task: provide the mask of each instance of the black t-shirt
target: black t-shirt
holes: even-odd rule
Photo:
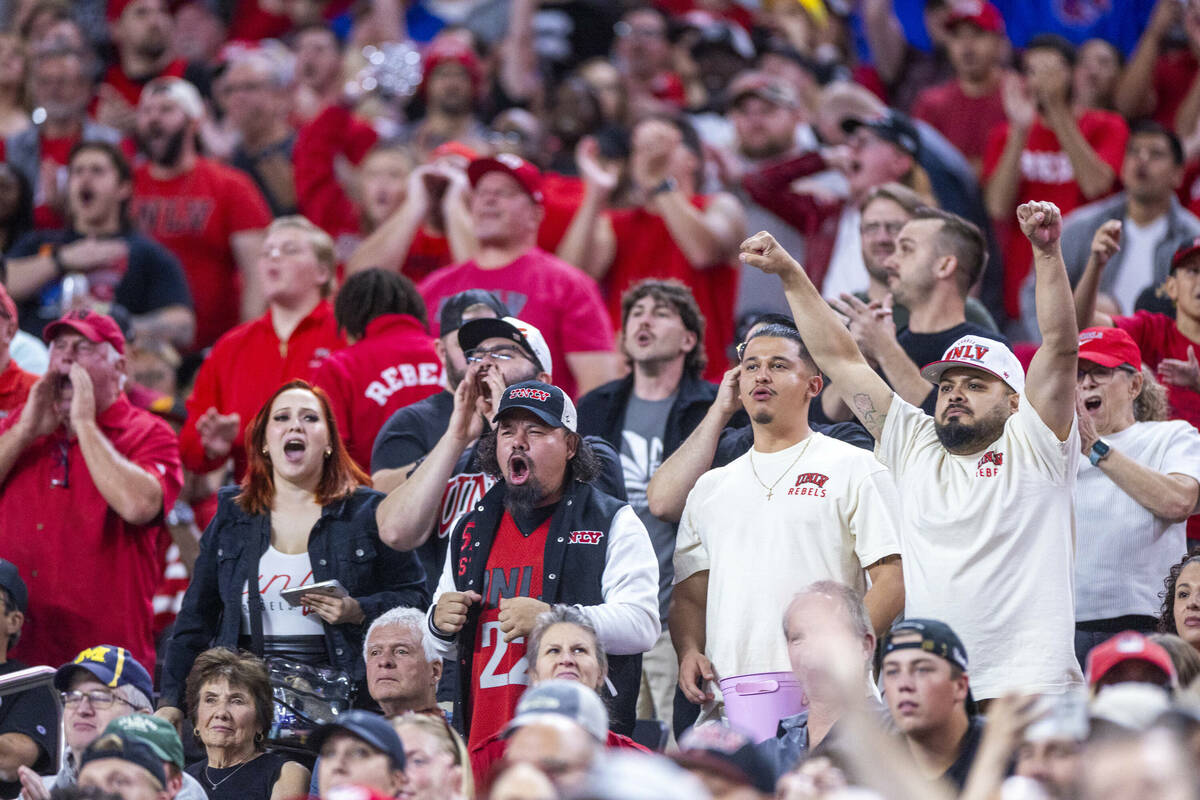
[[[187,766],[184,770],[198,780],[210,800],[268,800],[286,762],[292,760],[279,753],[265,752],[249,761],[229,768],[208,768],[206,759]]]
[[[135,316],[145,314],[173,305],[193,306],[184,271],[177,258],[163,246],[139,233],[129,232],[115,236],[128,244],[129,253],[128,262],[91,270],[86,273],[89,294],[97,301],[119,304]],[[40,338],[44,326],[61,316],[62,279],[55,279],[43,285],[35,295],[19,304],[20,328]],[[31,232],[21,237],[7,254],[8,259],[35,256],[44,245],[56,246],[71,243],[83,237],[72,231],[60,229]]]
[[[966,321],[949,329],[934,333],[915,333],[907,328],[897,333],[897,341],[908,356],[919,369],[930,363],[941,360],[947,349],[960,338],[967,335],[978,336],[998,341],[1008,346],[1009,342],[1004,336],[974,323]],[[936,401],[936,388],[932,390],[921,407],[929,414],[933,413]]]
[[[37,759],[32,768],[41,775],[51,772],[53,765],[53,755],[57,749],[58,711],[50,687],[24,691],[0,698],[0,734],[17,733],[24,734],[34,741],[38,749]],[[0,798],[16,798],[22,790],[19,781],[0,782]],[[27,668],[27,664],[10,660],[0,664],[0,675],[6,675]]]
[[[957,791],[961,792],[964,787],[972,765],[976,756],[985,727],[985,718],[977,715],[970,718],[969,725],[960,745],[959,755],[955,761],[946,771],[942,777],[954,785]]]

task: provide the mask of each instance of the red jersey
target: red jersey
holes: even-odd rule
[[[997,235],[1003,240],[1004,266],[1004,300],[1007,313],[1013,319],[1020,317],[1020,290],[1032,264],[1032,249],[1015,220],[1015,210],[1020,204],[1031,201],[1053,201],[1065,216],[1074,209],[1089,202],[1076,183],[1072,165],[1053,131],[1039,119],[1035,120],[1020,158],[1021,176],[1014,204],[1008,215],[995,221]],[[1101,159],[1119,174],[1128,135],[1128,126],[1118,114],[1089,109],[1076,118],[1080,132]],[[985,183],[990,179],[998,164],[1008,136],[1009,126],[1006,122],[991,132],[983,162],[982,179]],[[1119,187],[1114,183],[1113,192]]]
[[[495,269],[481,269],[474,260],[437,270],[419,286],[431,320],[438,320],[441,304],[450,296],[467,289],[480,288],[495,292],[506,305],[512,315],[538,328],[545,339],[553,359],[552,375],[554,384],[573,397],[576,393],[576,382],[567,365],[566,354],[580,352],[610,352],[614,344],[614,334],[596,283],[581,271],[535,246],[509,264]]]
[[[416,318],[402,314],[387,314],[370,321],[363,339],[324,360],[314,373],[313,382],[328,393],[340,433],[350,454],[365,471],[370,471],[372,448],[377,434],[389,417],[398,409],[442,391],[442,366],[434,347],[434,340]]]
[[[1152,115],[1153,119],[1171,130],[1175,130],[1175,117],[1196,76],[1199,65],[1189,46],[1171,49],[1161,54],[1155,63],[1153,75],[1153,85],[1156,102]]]
[[[27,372],[19,367],[15,361],[10,358],[7,366],[0,374],[0,420],[6,418],[11,412],[24,404],[31,387],[38,379],[37,375]]]
[[[67,663],[81,650],[100,642],[120,642],[153,674],[155,658],[151,600],[162,573],[158,550],[160,538],[167,536],[163,513],[146,525],[131,525],[113,511],[95,486],[77,441],[60,429],[36,440],[20,454],[0,489],[0,551],[18,567],[29,588],[29,608],[15,656],[33,665]],[[135,408],[123,394],[96,418],[101,431],[120,454],[160,482],[164,509],[173,507],[183,482],[178,443],[172,429],[154,414]],[[20,415],[18,410],[0,422],[0,434],[12,427]]]
[[[506,643],[499,620],[499,603],[502,598],[521,597],[539,598],[541,594],[545,545],[549,532],[550,518],[527,536],[522,533],[507,510],[502,517],[488,557],[479,618],[471,665],[471,720],[468,748],[473,749],[494,738],[514,715],[517,702],[529,682],[525,637]]]
[[[131,212],[142,231],[169,249],[181,261],[193,297],[197,329],[192,347],[197,350],[207,347],[239,323],[241,281],[230,238],[240,232],[263,229],[272,221],[271,213],[261,192],[249,176],[239,170],[205,158],[198,158],[194,170],[163,182],[151,176],[149,164],[142,164],[135,172]]]
[[[912,108],[912,116],[926,121],[936,129],[973,163],[982,160],[991,130],[1007,122],[999,86],[983,96],[972,97],[965,94],[956,79],[923,90],[917,97]]]
[[[193,472],[209,472],[221,466],[225,459],[211,460],[206,457],[196,426],[196,420],[210,407],[223,414],[237,412],[240,416],[240,428],[232,450],[236,479],[240,481],[246,466],[243,437],[246,426],[274,391],[282,384],[293,379],[309,379],[323,360],[345,344],[338,332],[331,304],[322,300],[299,324],[287,341],[281,341],[276,334],[269,311],[257,319],[238,326],[219,339],[197,373],[192,392],[186,403],[188,419],[180,433],[180,447],[184,465]]]
[[[734,305],[737,293],[738,275],[736,268],[730,264],[715,265],[702,269],[690,263],[674,241],[662,217],[643,208],[631,208],[608,211],[615,236],[616,248],[612,264],[604,280],[608,308],[614,327],[620,328],[621,320],[621,295],[633,284],[645,278],[676,278],[690,288],[705,319],[705,350],[708,360],[705,377],[710,380],[718,380],[723,373],[727,358],[724,348],[732,341],[734,325]],[[694,196],[691,203],[702,210],[708,206],[712,196]]]

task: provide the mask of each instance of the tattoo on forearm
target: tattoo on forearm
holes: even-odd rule
[[[869,394],[865,393],[855,393],[852,399],[854,410],[868,429],[882,431],[887,414],[886,412],[881,413],[877,411]]]

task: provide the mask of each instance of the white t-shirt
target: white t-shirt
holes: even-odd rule
[[[847,202],[839,218],[838,227],[828,269],[822,283],[821,294],[825,299],[839,299],[842,293],[850,294],[866,289],[869,284],[870,278],[862,254],[861,236],[859,229],[861,217],[860,210]]]
[[[1123,314],[1132,314],[1137,299],[1141,292],[1155,282],[1155,248],[1167,236],[1168,220],[1165,214],[1147,226],[1141,227],[1127,216],[1123,221],[1121,232],[1121,248],[1124,253],[1117,273],[1110,292],[1120,305]]]
[[[271,545],[259,560],[259,586],[263,603],[263,634],[270,637],[289,636],[323,636],[324,632],[320,616],[313,611],[308,611],[302,606],[291,606],[281,595],[282,590],[313,584],[313,578],[309,553],[285,554]],[[243,631],[249,632],[249,604],[243,593]]]
[[[679,528],[674,561],[676,584],[699,571],[709,570],[707,604],[706,653],[720,678],[763,672],[784,672],[790,670],[781,624],[783,610],[797,592],[813,581],[834,579],[866,592],[865,567],[901,550],[892,511],[900,502],[890,476],[866,451],[815,432],[801,442],[776,453],[749,452],[727,465],[703,474],[690,492]],[[768,487],[777,480],[770,501],[751,469],[752,454],[754,467]]]
[[[1129,615],[1158,615],[1161,603],[1159,593],[1169,569],[1187,551],[1185,522],[1172,523],[1157,517],[1119,488],[1101,469],[1082,457],[1078,463],[1077,481],[1074,494],[1077,535],[1076,562],[1076,616],[1079,621],[1097,620]],[[1113,449],[1155,472],[1184,474],[1200,480],[1200,433],[1184,420],[1157,422],[1138,422],[1125,430],[1102,437]]]
[[[994,698],[1015,687],[1027,693],[1061,693],[1083,682],[1074,651],[1074,520],[1072,494],[1080,445],[1075,423],[1066,441],[1061,443],[1024,397],[998,440],[982,452],[962,456],[949,453],[938,440],[933,418],[895,395],[876,449],[877,458],[891,469],[902,498],[906,618],[933,618],[948,623],[963,640],[969,661],[971,687],[977,699]]]

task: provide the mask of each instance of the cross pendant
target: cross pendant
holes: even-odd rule
[[[772,498],[773,494],[773,490],[772,489],[768,489],[767,496],[768,501]]]

